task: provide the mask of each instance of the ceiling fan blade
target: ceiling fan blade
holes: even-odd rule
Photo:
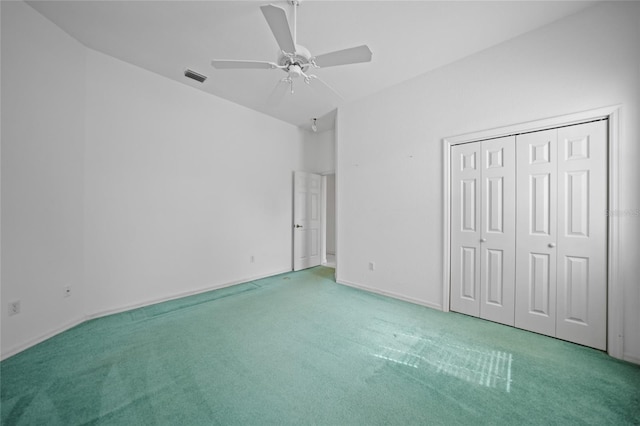
[[[263,5],[261,8],[263,14],[279,46],[281,50],[287,53],[295,53],[296,49],[295,44],[293,39],[285,10],[279,7],[272,5]]]
[[[212,66],[217,69],[273,69],[280,67],[274,63],[270,62],[259,61],[245,60],[213,60],[211,63]]]
[[[367,44],[324,54],[315,57],[315,64],[321,68],[356,63],[367,62],[371,61],[372,53]]]
[[[326,83],[322,80],[314,75],[310,81],[309,85],[315,90],[322,96],[328,99],[330,99],[337,104],[341,103],[344,99],[339,93]]]
[[[279,81],[274,88],[271,93],[267,100],[267,105],[272,106],[278,106],[282,101],[285,95],[290,88],[290,84],[285,77]]]

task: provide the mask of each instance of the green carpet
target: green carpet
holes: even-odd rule
[[[616,360],[599,351],[454,313],[446,313],[338,285],[332,281],[333,269],[319,267],[304,271],[285,274],[90,321],[1,362],[1,424],[45,425],[115,424],[120,425],[212,425],[327,424],[334,425],[487,424],[640,424],[640,366]]]

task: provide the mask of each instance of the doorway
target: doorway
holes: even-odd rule
[[[606,180],[607,120],[601,120],[456,145],[451,148],[451,310],[604,350],[606,346],[606,225]]]
[[[293,186],[294,197],[293,203],[293,268],[296,271],[320,265],[336,268],[336,189],[335,173],[319,174],[304,172],[295,172]]]
[[[336,196],[335,198],[336,190],[335,173],[331,173],[323,176],[323,192],[324,218],[325,216],[323,231],[324,236],[323,257],[322,265],[336,269],[336,202]]]
[[[514,135],[530,134],[545,129],[562,128],[592,121],[606,120],[606,131],[608,143],[604,154],[608,172],[605,172],[606,190],[606,206],[608,210],[618,209],[618,181],[616,171],[618,167],[618,137],[619,106],[614,106],[562,116],[555,117],[447,138],[443,139],[444,147],[444,197],[443,210],[445,223],[444,230],[444,250],[448,255],[453,250],[452,241],[453,228],[450,214],[453,208],[451,168],[451,153],[454,146]],[[617,222],[613,216],[605,224],[606,233],[605,240],[607,261],[605,266],[606,296],[606,350],[612,356],[622,359],[622,333],[623,325],[622,310],[623,302],[618,275],[618,243],[619,239]],[[454,266],[449,255],[444,258],[443,304],[442,309],[449,312],[451,291],[453,291],[452,278]],[[571,142],[562,153],[577,158],[585,153],[583,139],[568,138]],[[545,247],[556,248],[555,241]],[[530,156],[539,152],[529,150]],[[485,238],[480,236],[479,242],[483,242]],[[575,262],[569,265],[575,266]]]

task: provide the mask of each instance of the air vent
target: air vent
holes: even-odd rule
[[[201,83],[203,83],[207,78],[207,76],[205,76],[189,69],[185,70],[184,75],[189,78],[193,79]]]

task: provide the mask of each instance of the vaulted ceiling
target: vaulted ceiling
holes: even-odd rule
[[[286,74],[281,70],[216,70],[211,65],[211,59],[248,59],[276,62],[279,48],[259,7],[270,1],[27,1],[34,8],[86,46],[148,70],[295,125],[308,128],[313,117],[328,117],[320,121],[321,130],[333,126],[331,111],[340,103],[361,98],[575,13],[591,5],[593,1],[468,1],[355,1],[303,0],[297,8],[297,43],[307,48],[315,55],[367,43],[373,53],[372,62],[316,69],[312,71],[342,96],[340,101],[297,81],[293,94],[287,94],[279,105],[269,105],[267,101],[275,86]],[[208,76],[203,84],[183,76],[186,68]],[[293,5],[285,1],[271,1],[286,10],[293,26]]]

